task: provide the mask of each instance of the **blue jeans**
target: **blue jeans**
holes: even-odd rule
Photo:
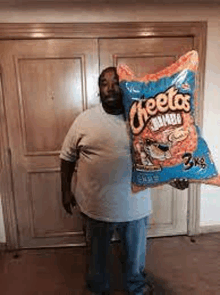
[[[92,219],[82,213],[84,221],[84,230],[86,235],[86,239],[89,252],[87,255],[89,260],[88,265],[88,269],[86,277],[87,288],[92,292],[96,292],[109,291],[110,287],[110,276],[107,269],[107,259],[110,242],[115,228],[119,234],[122,246],[122,252],[124,257],[122,265],[123,267],[123,284],[126,291],[133,292],[134,295],[142,295],[146,282],[145,264],[146,244],[147,240],[146,238],[148,217],[128,222],[105,222]]]

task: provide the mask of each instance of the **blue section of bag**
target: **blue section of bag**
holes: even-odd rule
[[[195,125],[198,137],[197,142],[197,147],[193,152],[189,153],[185,151],[182,156],[182,163],[172,166],[162,166],[154,170],[148,170],[138,167],[135,162],[134,157],[133,158],[133,162],[132,183],[138,186],[154,186],[158,184],[165,183],[178,178],[194,179],[199,180],[210,178],[217,175],[217,170],[213,161],[212,160],[208,146],[204,139],[201,136],[199,128]],[[164,77],[156,81],[143,82],[135,81],[121,81],[120,84],[123,94],[123,100],[127,122],[129,123],[129,116],[130,110],[134,102],[155,98],[158,94],[166,92],[168,88],[175,87],[178,91],[178,93],[190,95],[190,114],[194,117],[195,108],[194,103],[195,81],[195,72],[186,69],[169,77]],[[134,136],[130,127],[130,137],[132,150],[134,156],[133,138]]]

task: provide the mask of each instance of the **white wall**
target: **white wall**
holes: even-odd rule
[[[215,162],[220,173],[220,138],[219,134],[220,128],[220,60],[220,13],[218,9],[218,18],[212,18],[208,24],[208,32],[207,55],[206,66],[205,89],[204,112],[203,127],[203,135],[207,140],[213,156]],[[216,187],[203,185],[201,193],[201,215],[200,220],[201,222],[201,226],[205,225],[220,224],[220,216],[219,212],[220,208],[220,188]]]
[[[0,23],[23,22],[55,22],[103,22],[146,21],[208,21],[207,53],[205,79],[204,123],[203,134],[208,143],[219,171],[220,171],[220,137],[218,137],[218,131],[220,127],[220,118],[217,117],[220,112],[220,93],[219,89],[220,77],[220,52],[219,48],[220,42],[220,6],[211,1],[206,4],[202,1],[197,0],[199,4],[192,4],[192,1],[184,1],[185,5],[172,0],[162,1],[170,4],[148,5],[146,1],[137,0],[135,1],[130,0],[124,1],[107,1],[95,0],[91,3],[86,1],[65,1],[61,4],[50,1],[46,3],[37,4],[27,0],[27,2],[20,0],[20,5],[15,5],[13,0],[10,7],[9,4],[0,4]],[[220,223],[220,215],[218,212],[220,208],[220,188],[203,185],[201,193],[201,225],[208,224],[215,224]],[[3,224],[0,210],[0,233],[2,232]],[[4,240],[4,235],[0,234],[0,242]]]

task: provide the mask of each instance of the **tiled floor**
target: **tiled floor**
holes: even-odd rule
[[[188,237],[172,237],[149,239],[146,259],[149,278],[155,283],[155,295],[169,294],[196,295],[220,295],[220,233],[202,235],[196,238],[196,242],[192,243]],[[6,295],[85,295],[89,294],[84,287],[84,275],[86,266],[85,259],[85,248],[74,247],[74,248],[27,250],[23,250],[19,252],[19,258],[13,258],[14,253],[0,253],[0,295]],[[123,294],[121,282],[121,267],[119,258],[120,252],[120,243],[114,243],[110,252],[110,270],[112,274],[112,294],[118,295]]]

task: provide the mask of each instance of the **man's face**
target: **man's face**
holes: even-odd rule
[[[100,77],[100,95],[102,104],[104,109],[106,110],[106,109],[110,112],[114,113],[115,111],[123,109],[122,108],[122,99],[121,90],[120,90],[118,77],[114,71],[110,70],[106,72]]]

